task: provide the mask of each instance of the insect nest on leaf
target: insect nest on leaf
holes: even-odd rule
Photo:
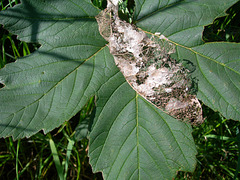
[[[99,27],[99,31],[103,38],[109,42],[108,46],[111,54],[113,55],[116,64],[128,82],[136,92],[160,109],[172,116],[180,120],[190,122],[195,125],[203,122],[201,105],[193,91],[193,85],[197,83],[191,77],[190,70],[184,67],[182,63],[172,58],[171,59],[171,54],[175,53],[175,45],[172,43],[164,36],[159,33],[157,33],[149,37],[143,31],[138,29],[133,25],[122,20],[118,17],[117,8],[113,3],[108,8],[100,12],[96,17]]]

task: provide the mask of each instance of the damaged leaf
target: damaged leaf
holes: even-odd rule
[[[196,83],[190,74],[190,70],[184,67],[182,63],[172,58],[171,55],[175,53],[175,45],[169,41],[166,37],[157,32],[149,37],[146,33],[132,25],[120,19],[118,15],[117,7],[109,1],[109,6],[105,10],[101,11],[96,18],[99,25],[99,32],[109,43],[110,52],[114,57],[115,62],[131,87],[146,99],[160,109],[177,119],[189,122],[195,125],[203,123],[202,110],[201,105],[196,96],[196,94],[191,93],[196,91],[191,90],[196,87],[192,85]]]

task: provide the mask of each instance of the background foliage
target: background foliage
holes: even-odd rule
[[[78,122],[90,117],[91,113],[94,109],[94,101],[92,98],[87,105],[74,117],[69,121],[65,123],[59,128],[44,136],[41,132],[28,139],[18,140],[17,142],[13,142],[12,138],[1,139],[0,148],[0,177],[4,177],[4,179],[56,179],[59,174],[68,175],[69,179],[101,179],[101,174],[92,174],[87,155],[88,147],[88,142],[85,138],[77,142],[74,135]],[[176,179],[232,179],[236,173],[237,165],[239,154],[239,138],[237,138],[239,122],[232,121],[228,121],[215,112],[204,106],[204,117],[206,117],[205,123],[199,127],[195,127],[193,134],[198,152],[198,163],[194,174],[180,172]],[[239,10],[240,4],[239,2],[228,10],[229,15],[215,20],[213,24],[205,28],[203,39],[207,42],[214,41],[221,41],[240,42],[239,36],[240,28],[239,20],[240,16]],[[14,35],[1,28],[0,32],[1,44],[1,53],[0,66],[2,67],[7,63],[14,61],[17,57],[28,55],[40,46],[36,44],[29,44],[18,41]],[[19,1],[2,0],[1,3],[2,10],[21,2]],[[125,11],[131,12],[133,6],[132,1],[125,1],[125,7],[129,6]],[[106,4],[101,1],[95,0],[94,3],[98,6],[102,7]],[[72,154],[68,162],[68,156],[66,149],[71,149]],[[56,157],[55,151],[58,151],[58,157]],[[70,147],[71,143],[75,145]],[[65,164],[68,164],[67,169]]]

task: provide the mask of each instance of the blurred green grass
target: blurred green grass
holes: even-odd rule
[[[101,173],[93,174],[89,164],[87,155],[88,147],[88,140],[84,138],[80,141],[76,140],[75,135],[75,129],[79,123],[90,116],[94,108],[94,100],[93,97],[80,112],[69,121],[64,123],[61,127],[54,130],[46,135],[40,132],[28,139],[24,139],[15,141],[10,137],[5,139],[0,139],[0,179],[8,180],[17,179],[59,179],[59,176],[67,176],[67,179],[82,179],[97,180],[102,179]],[[198,161],[196,169],[194,173],[179,172],[176,179],[232,179],[240,175],[236,171],[239,155],[239,138],[238,130],[240,122],[236,121],[227,120],[217,113],[205,106],[203,106],[204,111],[205,123],[200,126],[194,128],[193,134],[198,152],[197,157]],[[228,16],[216,19],[211,25],[205,27],[203,34],[203,40],[206,42],[221,41],[240,42],[240,1],[232,7],[228,9]],[[28,55],[36,50],[40,46],[37,44],[31,44],[17,40],[15,35],[13,35],[0,26],[0,43],[1,47],[0,52],[0,69],[7,63],[14,62],[17,58]],[[122,3],[122,17],[130,22],[133,11],[134,4],[133,0],[127,0]],[[0,0],[1,10],[4,10],[21,2],[18,0]],[[95,5],[103,10],[106,5],[106,0],[92,0]]]

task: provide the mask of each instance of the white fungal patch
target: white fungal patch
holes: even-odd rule
[[[133,87],[133,89],[157,107],[174,117],[181,120],[190,122],[193,124],[200,124],[203,122],[201,105],[196,97],[192,92],[193,87],[192,86],[194,83],[190,76],[189,70],[183,67],[183,65],[170,57],[171,54],[175,53],[175,47],[165,36],[160,33],[156,33],[149,38],[145,33],[134,26],[118,18],[117,7],[114,2],[109,0],[108,3],[108,8],[103,11],[96,17],[99,27],[100,34],[109,42],[109,48],[110,52],[114,57],[115,62],[126,79],[129,84]]]

